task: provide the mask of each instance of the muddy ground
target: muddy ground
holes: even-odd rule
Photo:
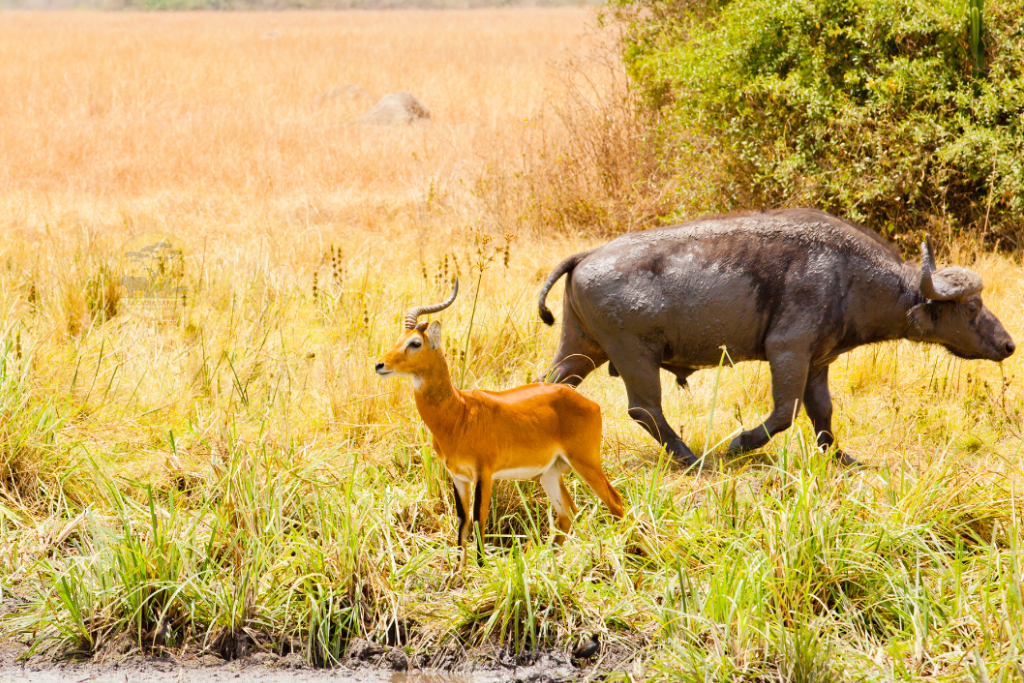
[[[217,681],[282,683],[331,681],[341,683],[564,683],[596,678],[615,670],[621,670],[621,666],[610,667],[599,658],[594,662],[573,661],[567,653],[546,652],[502,666],[499,662],[481,666],[464,664],[451,671],[433,669],[394,671],[383,661],[361,661],[350,659],[335,669],[315,669],[297,654],[281,657],[265,652],[259,652],[239,660],[227,661],[212,655],[183,659],[130,655],[116,661],[59,662],[37,657],[23,662],[24,646],[16,643],[0,643],[0,682],[29,681],[44,683],[123,683],[147,682],[162,683],[193,681],[197,683],[212,683]]]
[[[0,639],[0,682],[29,681],[44,683],[133,683],[137,681],[211,683],[217,681],[281,683],[331,681],[342,683],[567,683],[571,681],[593,680],[607,673],[628,670],[636,676],[639,672],[632,663],[633,651],[622,646],[602,644],[589,660],[574,659],[570,653],[552,650],[516,654],[504,651],[482,652],[463,652],[459,655],[429,658],[422,655],[409,659],[400,647],[393,648],[362,639],[351,641],[347,647],[348,658],[332,669],[315,668],[297,652],[282,657],[254,646],[231,649],[230,660],[208,653],[190,653],[176,656],[164,649],[158,657],[129,647],[120,654],[106,654],[90,660],[74,661],[56,659],[44,654],[28,655],[28,646],[17,641]],[[16,612],[20,604],[12,595],[0,599],[0,617]]]

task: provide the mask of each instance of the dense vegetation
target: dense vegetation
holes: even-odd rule
[[[624,0],[618,11],[628,24],[624,52],[628,70],[646,108],[660,115],[661,157],[675,168],[679,212],[801,205],[813,206],[856,219],[898,238],[915,239],[920,230],[984,234],[989,243],[1018,249],[1024,242],[1024,1],[1000,0],[982,5],[976,0],[680,0]]]
[[[637,116],[615,60],[608,71],[583,62],[570,89],[549,66],[584,28],[585,10],[519,10],[465,12],[10,14],[0,44],[0,347],[0,649],[12,638],[43,658],[247,658],[250,664],[278,655],[324,667],[345,659],[355,638],[375,639],[398,661],[448,666],[470,657],[497,666],[545,647],[567,653],[590,632],[602,636],[601,664],[614,680],[790,682],[875,681],[1015,681],[1024,679],[1024,620],[1020,458],[1024,450],[1024,353],[999,364],[957,359],[939,348],[903,342],[858,349],[835,362],[830,372],[837,438],[872,469],[846,471],[818,452],[805,418],[751,457],[725,458],[721,448],[740,427],[758,423],[773,407],[768,367],[754,362],[696,372],[685,390],[665,381],[664,410],[692,446],[715,462],[705,477],[689,476],[664,461],[654,441],[628,417],[624,385],[604,371],[591,374],[579,390],[603,406],[605,469],[626,500],[628,520],[614,521],[575,475],[566,478],[581,511],[564,547],[552,547],[550,507],[533,482],[498,484],[485,565],[448,582],[456,559],[452,487],[415,407],[408,380],[383,381],[372,371],[374,359],[396,341],[406,307],[446,297],[453,273],[464,278],[461,298],[441,315],[449,360],[464,387],[501,389],[529,382],[545,370],[559,333],[538,321],[535,297],[540,280],[565,256],[598,244],[551,228],[613,231],[652,224],[682,198],[668,164],[650,156],[653,117]],[[969,265],[986,279],[985,302],[1018,341],[1024,336],[1024,268],[961,238],[943,261]],[[166,268],[180,297],[156,297],[149,313],[119,281],[138,237],[155,231],[182,244],[184,268]],[[433,125],[394,128],[351,124],[378,95],[402,88],[415,92],[434,113]]]

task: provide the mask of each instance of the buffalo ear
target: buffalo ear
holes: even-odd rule
[[[427,337],[431,348],[436,349],[440,347],[442,341],[441,330],[441,323],[435,320],[431,322],[427,330]]]
[[[928,308],[928,304],[918,304],[911,309],[907,314],[911,328],[916,331],[918,335],[926,335],[931,332],[934,326],[934,321]]]

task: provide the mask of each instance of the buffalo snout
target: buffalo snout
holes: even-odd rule
[[[998,362],[1000,362],[1012,356],[1016,349],[1015,343],[1008,333],[1003,330],[1002,338],[998,340],[996,344],[997,352],[999,357],[994,359]]]
[[[969,308],[955,302],[931,301],[917,318],[927,331],[922,340],[940,343],[954,355],[965,360],[980,359],[1000,362],[1012,355],[1016,349],[1014,341],[996,316],[978,301],[981,310],[975,314]]]
[[[1016,350],[1015,342],[996,316],[990,312],[987,308],[983,308],[977,327],[981,343],[977,355],[996,362],[1000,362],[1010,357]]]

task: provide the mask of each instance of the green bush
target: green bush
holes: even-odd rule
[[[938,233],[969,232],[1007,248],[1024,248],[1024,0],[999,0],[982,7],[978,0],[679,0],[621,0],[617,11],[627,22],[624,54],[628,71],[646,106],[659,112],[668,143],[660,153],[675,162],[680,174],[681,212],[804,205],[824,209],[867,224],[898,239],[916,240],[922,229]],[[694,208],[692,197],[697,188],[688,187],[685,177],[715,178],[715,200]]]

